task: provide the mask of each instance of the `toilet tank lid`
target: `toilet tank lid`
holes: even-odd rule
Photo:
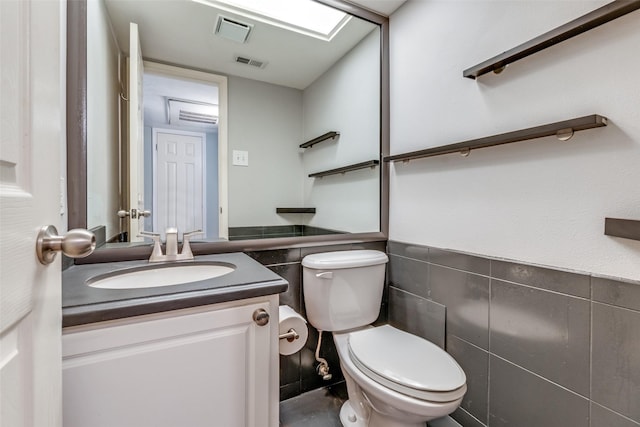
[[[304,267],[316,269],[339,269],[370,266],[388,263],[388,258],[386,254],[380,251],[374,250],[350,250],[348,251],[339,251],[313,254],[305,256],[301,262]]]

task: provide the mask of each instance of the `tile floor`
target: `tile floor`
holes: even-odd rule
[[[326,388],[314,390],[286,400],[280,403],[280,427],[342,427],[339,418],[339,412],[343,402],[347,399],[346,387],[344,383]]]
[[[339,418],[339,412],[342,404],[347,398],[346,385],[341,383],[330,387],[311,391],[284,401],[280,402],[280,427],[342,427]],[[427,427],[462,427],[448,416],[428,423]]]

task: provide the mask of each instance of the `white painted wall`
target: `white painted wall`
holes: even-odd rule
[[[640,242],[603,235],[604,217],[640,219],[640,81],[636,75],[640,64],[640,14],[639,10],[509,66],[501,75],[486,75],[475,81],[461,77],[463,70],[603,5],[609,1],[519,1],[515,2],[475,1],[408,1],[390,19],[391,101],[391,154],[452,143],[595,113],[609,117],[608,127],[579,132],[568,142],[559,142],[553,137],[475,151],[467,159],[454,154],[392,165],[390,187],[390,239],[422,244],[555,267],[635,279],[640,278]]]
[[[230,76],[229,83],[228,184],[229,204],[229,227],[282,225],[292,223],[287,217],[276,214],[276,207],[296,207],[302,204],[303,174],[298,147],[302,140],[302,91],[243,78]],[[249,166],[232,166],[232,150],[243,150],[249,152]]]
[[[304,124],[304,142],[331,131],[341,132],[339,138],[323,142],[305,150],[302,156],[305,186],[304,205],[308,207],[316,207],[316,214],[309,218],[308,225],[351,232],[379,231],[379,167],[319,178],[307,178],[308,174],[337,168],[379,158],[380,100],[379,96],[380,76],[379,48],[380,44],[379,33],[377,28],[328,71],[305,90],[303,96]]]
[[[88,0],[87,5],[87,133],[90,137],[87,143],[87,214],[88,228],[105,224],[107,239],[119,232],[119,219],[116,214],[119,208],[118,167],[118,99],[119,95],[118,72],[118,62],[119,50],[112,34],[106,9],[103,0]]]
[[[331,69],[303,91],[237,77],[229,77],[229,227],[266,225],[305,224],[352,232],[379,230],[379,168],[369,169],[318,179],[306,178],[309,173],[330,169],[378,158],[379,136],[379,35],[375,30]],[[339,140],[325,142],[305,150],[299,148],[300,143],[335,129],[341,133]],[[275,207],[317,207],[315,216],[301,215],[276,215]],[[233,150],[249,151],[249,167],[232,166]]]

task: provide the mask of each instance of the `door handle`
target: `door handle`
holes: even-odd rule
[[[36,252],[39,260],[44,266],[52,263],[58,251],[71,258],[81,258],[90,255],[94,250],[96,246],[96,239],[93,233],[84,229],[73,229],[69,231],[63,236],[59,236],[57,229],[52,225],[42,227],[38,235],[36,243]]]
[[[117,216],[120,218],[130,217],[134,219],[142,217],[150,217],[151,215],[151,211],[147,210],[143,210],[131,209],[131,211],[130,212],[126,210],[121,210],[117,211]]]

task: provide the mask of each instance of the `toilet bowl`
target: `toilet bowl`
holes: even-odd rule
[[[444,416],[454,411],[459,406],[466,391],[466,376],[452,357],[435,345],[425,340],[387,325],[376,327],[370,327],[346,333],[333,333],[343,373],[347,381],[350,403],[341,410],[341,421],[343,425],[356,427],[367,426],[382,426],[393,427],[424,426],[426,421]]]
[[[358,427],[424,427],[426,421],[444,416],[452,412],[459,406],[466,391],[466,377],[464,372],[450,355],[433,343],[388,325],[374,327],[369,325],[378,317],[384,281],[384,264],[389,260],[385,254],[378,251],[363,250],[312,254],[303,259],[303,284],[308,321],[319,330],[332,332],[347,386],[349,399],[342,407],[340,417],[343,426]]]

